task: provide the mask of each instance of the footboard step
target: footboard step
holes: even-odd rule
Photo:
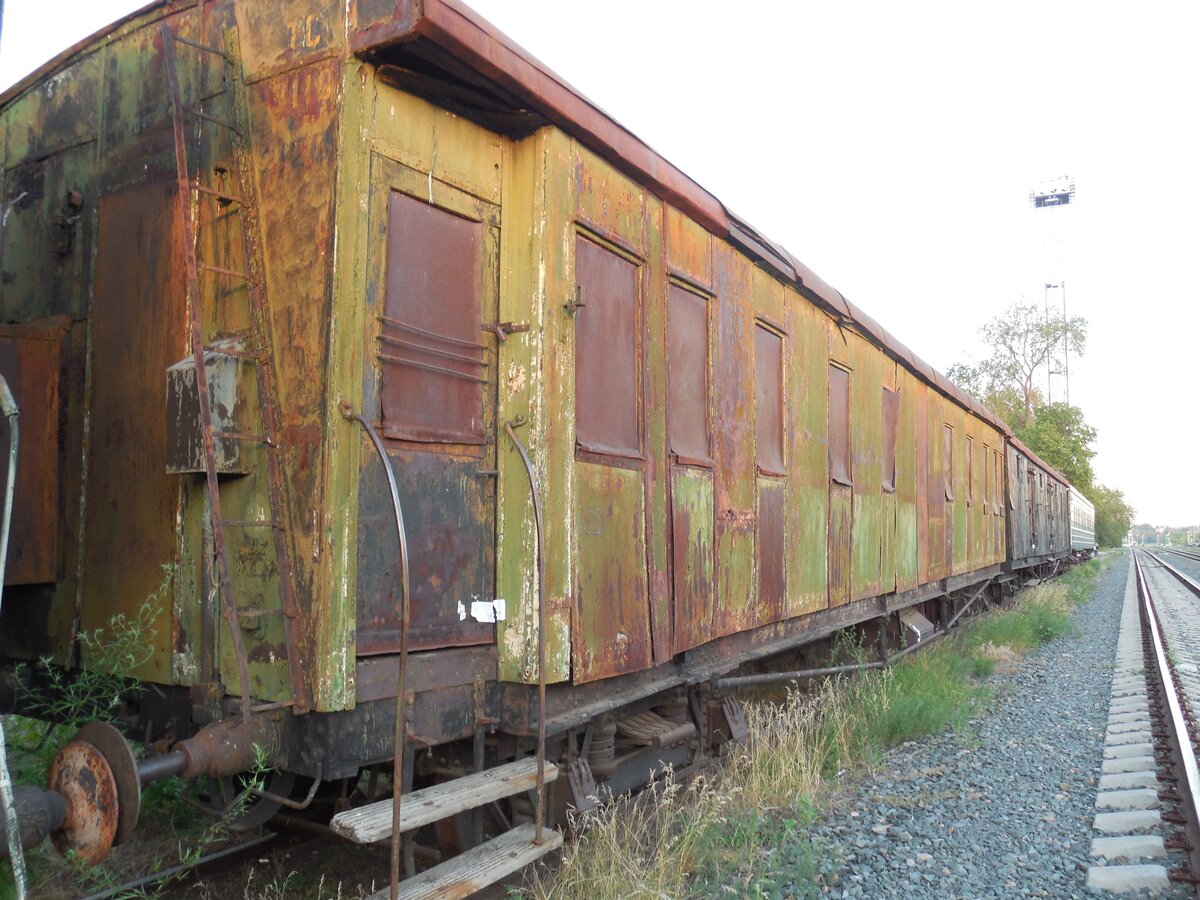
[[[400,883],[397,897],[406,900],[418,900],[422,898],[435,898],[450,900],[465,898],[521,869],[563,845],[562,833],[544,828],[542,844],[534,844],[535,825],[523,824],[483,844]],[[367,900],[390,900],[390,886],[370,896]]]
[[[400,831],[405,832],[524,791],[534,789],[536,785],[537,763],[535,758],[527,757],[494,768],[408,793],[402,796]],[[392,826],[392,802],[390,798],[336,814],[330,824],[334,832],[356,843],[373,843],[390,837]],[[545,765],[545,782],[550,783],[558,777],[558,768],[548,761]]]

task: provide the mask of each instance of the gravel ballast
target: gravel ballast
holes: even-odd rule
[[[1099,578],[1092,598],[1074,613],[1079,633],[1064,635],[1027,655],[1015,673],[991,676],[997,696],[987,711],[965,729],[907,743],[890,751],[876,773],[843,788],[832,810],[808,832],[823,849],[819,884],[793,886],[796,891],[843,897],[1087,897],[1086,873],[1097,862],[1089,856],[1111,696],[1114,656],[1129,562],[1126,553]],[[1173,886],[1159,897],[1195,897],[1182,886]]]

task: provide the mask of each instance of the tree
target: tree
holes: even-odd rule
[[[1120,546],[1124,537],[1133,526],[1135,510],[1127,504],[1121,491],[1096,484],[1087,495],[1095,506],[1096,512],[1095,527],[1097,543],[1103,547],[1115,547]]]
[[[1063,473],[1074,486],[1086,494],[1092,485],[1094,476],[1091,461],[1096,453],[1090,446],[1096,439],[1097,432],[1085,422],[1081,408],[1061,403],[1053,403],[1039,407],[1032,422],[1016,432],[1019,439],[1049,464]]]
[[[1018,303],[980,328],[979,335],[991,349],[991,356],[976,365],[957,365],[950,368],[949,376],[991,409],[994,402],[1000,409],[992,409],[998,416],[1008,412],[1013,418],[1005,420],[1015,429],[1026,427],[1033,421],[1035,408],[1042,402],[1039,386],[1042,371],[1058,373],[1056,353],[1063,347],[1076,356],[1082,355],[1086,342],[1087,322],[1082,317],[1046,318],[1036,305]]]
[[[1024,420],[1024,395],[1015,385],[995,383],[990,377],[983,364],[973,365],[956,363],[951,366],[947,373],[948,378],[977,399],[996,416],[1013,428]],[[1040,403],[1041,397],[1039,392],[1035,402]]]

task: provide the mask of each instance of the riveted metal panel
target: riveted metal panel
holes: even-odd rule
[[[599,157],[577,146],[575,172],[577,208],[577,219],[604,236],[625,244],[634,254],[645,257],[647,248],[647,203],[645,191],[636,183],[623,175]]]
[[[896,494],[886,491],[880,498],[880,570],[879,593],[889,593],[896,590],[896,544],[897,510]]]
[[[839,366],[829,365],[828,370],[828,421],[830,477],[829,494],[829,600],[831,607],[849,602],[852,586],[853,502],[851,459],[852,426],[850,400],[851,388],[850,384],[851,374]]]
[[[749,626],[754,615],[756,584],[753,577],[756,508],[753,416],[754,386],[746,374],[753,371],[753,307],[751,301],[753,270],[747,261],[722,244],[714,253],[716,298],[713,373],[715,415],[713,433],[716,464],[715,487],[717,566],[717,597],[713,636],[727,635]]]
[[[780,335],[758,323],[755,328],[755,379],[756,397],[755,412],[756,434],[756,464],[759,471],[779,475],[784,474],[784,402],[782,393],[784,348],[783,339]]]
[[[763,477],[758,480],[757,539],[758,601],[758,624],[765,624],[783,619],[786,603],[786,589],[784,559],[785,539],[784,501],[786,488],[783,482]]]
[[[852,477],[851,462],[850,373],[842,367],[830,365],[828,371],[828,427],[830,480],[836,484],[849,485]]]
[[[411,651],[442,647],[492,643],[495,626],[476,620],[473,603],[494,601],[494,542],[491,537],[494,479],[478,476],[479,460],[449,460],[442,454],[402,451],[389,453],[397,477],[408,540],[411,619],[408,644]],[[395,652],[398,648],[400,596],[397,547],[392,520],[394,515],[385,475],[380,465],[368,465],[361,473],[358,555],[357,650],[359,655]]]
[[[667,361],[669,450],[675,455],[697,463],[711,460],[710,432],[709,333],[708,299],[672,283],[668,288],[668,357]]]
[[[712,286],[712,236],[701,226],[672,207],[668,206],[664,210],[664,227],[669,269],[704,287]]]
[[[574,321],[562,304],[574,291],[575,203],[571,173],[574,164],[572,142],[559,132],[547,129],[513,147],[504,158],[506,204],[499,318],[504,321],[529,322],[531,331],[513,336],[500,345],[499,418],[503,423],[525,416],[530,424],[518,432],[531,455],[542,488],[546,615],[546,656],[548,681],[562,681],[571,677],[573,620],[576,601],[574,469],[577,465],[572,404],[574,396]],[[538,682],[538,584],[535,576],[536,540],[531,493],[521,457],[506,436],[498,456],[500,517],[497,530],[497,590],[506,600],[508,618],[497,626],[502,681]]]
[[[805,299],[789,291],[786,295],[787,322],[792,350],[790,361],[785,370],[788,385],[789,425],[785,435],[789,456],[788,490],[786,499],[788,544],[785,559],[789,617],[824,608],[828,605],[828,562],[829,488],[827,434],[828,421],[826,380],[829,355],[829,323],[827,318]]]
[[[923,393],[922,386],[910,373],[898,367],[897,380],[900,402],[899,429],[897,439],[897,479],[896,486],[897,514],[896,537],[896,590],[912,590],[917,586],[920,554],[918,525],[920,518],[918,513],[919,491],[918,480],[920,468],[917,455],[919,401]]]
[[[60,411],[63,398],[63,371],[70,320],[63,316],[20,325],[0,325],[0,375],[4,376],[20,410],[19,425],[21,439],[12,516],[13,523],[3,583],[12,585],[54,582],[59,576],[62,562],[61,477]],[[8,418],[0,418],[0,447],[9,448],[10,427]]]
[[[379,349],[383,372],[381,397],[384,433],[389,437],[420,441],[471,444],[484,444],[484,410],[487,360],[483,356],[481,313],[484,225],[393,190],[388,199],[386,294]]]
[[[182,253],[165,251],[181,243],[175,183],[167,182],[134,186],[104,198],[100,205],[96,280],[92,332],[92,385],[81,626],[85,631],[106,627],[118,613],[134,618],[142,601],[154,595],[163,579],[163,568],[176,560],[175,526],[181,476],[165,474],[166,434],[161,416],[166,408],[166,368],[184,355]],[[171,611],[169,602],[154,610],[155,651],[143,676],[165,683],[170,679]],[[164,247],[164,252],[145,253],[146,246]],[[136,473],[136,490],[130,490],[130,478]]]
[[[26,321],[52,315],[67,315],[80,320],[86,315],[86,287],[93,236],[92,227],[97,201],[94,188],[96,144],[87,143],[14,165],[3,176],[2,214],[6,220],[0,233],[0,315],[6,321]],[[70,192],[78,192],[77,203],[70,198]],[[35,127],[48,127],[40,120]]]
[[[572,635],[574,681],[585,682],[647,667],[652,659],[645,538],[645,500],[641,471],[579,462],[576,466],[576,562],[577,580],[576,615]]]
[[[882,416],[882,447],[881,464],[882,470],[881,483],[883,488],[894,492],[896,488],[896,466],[899,406],[899,395],[896,390],[883,387],[881,396]]]
[[[881,399],[883,357],[877,348],[856,334],[848,337],[854,360],[854,371],[851,381],[851,400],[853,504],[852,511],[853,530],[852,549],[851,599],[856,600],[877,595],[879,591],[881,556],[881,468],[882,422]]]
[[[897,560],[896,445],[899,421],[899,395],[896,389],[895,364],[888,359],[884,363],[884,385],[881,390],[881,420],[882,442],[880,463],[881,469],[880,554],[880,592],[887,593],[896,589],[897,577]]]
[[[927,540],[922,543],[923,553],[926,569],[921,578],[921,584],[946,577],[946,528],[943,450],[944,445],[941,395],[931,388],[925,387],[924,395],[926,401],[923,433],[925,446],[924,491],[925,508],[922,517],[927,526],[926,532]]]
[[[370,333],[380,372],[379,400],[384,435],[392,441],[388,454],[400,489],[410,556],[410,650],[492,643],[496,629],[474,605],[495,602],[495,437],[496,355],[481,326],[496,319],[499,275],[499,212],[494,206],[461,189],[440,182],[421,200],[412,195],[424,181],[412,168],[378,155],[371,158],[372,199],[369,259],[371,307],[379,311]],[[360,655],[394,652],[398,646],[399,583],[396,541],[389,526],[390,501],[382,467],[374,454],[362,457],[359,486],[357,565],[358,577],[355,613],[357,651]]]
[[[345,38],[344,5],[336,0],[276,0],[271,4],[239,2],[235,5],[247,80],[254,81],[332,55],[340,50]]]
[[[712,472],[707,469],[677,466],[672,470],[672,548],[674,612],[674,652],[679,653],[712,639],[714,587],[714,547],[713,536],[714,518]]]
[[[829,553],[829,589],[831,606],[842,605],[849,602],[851,589],[852,506],[853,502],[851,487],[832,482],[830,490]]]
[[[641,332],[638,267],[626,258],[581,235],[576,238],[576,280],[579,299],[585,306],[576,313],[575,350],[575,390],[576,442],[581,450],[621,456],[639,456],[641,451],[639,390],[640,386]]]

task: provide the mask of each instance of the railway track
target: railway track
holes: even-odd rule
[[[1097,803],[1096,830],[1105,835],[1094,840],[1092,855],[1125,863],[1138,859],[1166,859],[1171,866],[1118,864],[1092,868],[1088,885],[1099,889],[1161,888],[1165,880],[1195,884],[1200,873],[1200,769],[1197,759],[1196,711],[1200,709],[1200,584],[1155,554],[1139,550],[1133,554],[1137,609],[1126,608],[1119,645],[1103,771]]]
[[[1172,554],[1178,557],[1200,562],[1200,552],[1193,550],[1187,550],[1171,547],[1163,547],[1160,552]]]

